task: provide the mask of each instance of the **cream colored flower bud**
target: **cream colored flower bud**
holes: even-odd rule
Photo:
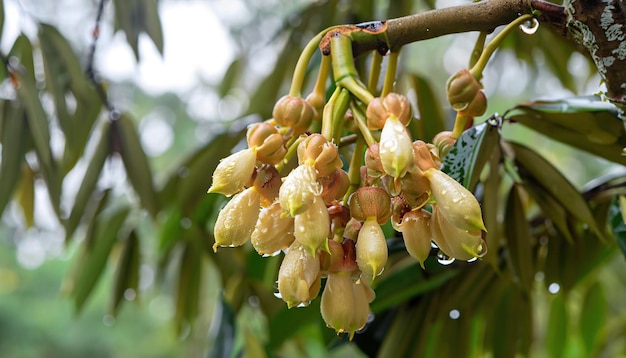
[[[289,247],[295,239],[293,234],[294,224],[294,218],[282,216],[282,209],[279,202],[275,202],[268,207],[261,210],[255,228],[251,235],[251,243],[258,253],[262,255],[272,255]]]
[[[431,232],[433,239],[440,249],[450,256],[460,260],[470,260],[484,256],[487,252],[487,247],[486,243],[482,238],[481,231],[469,231],[460,229],[451,224],[447,219],[439,205],[433,205],[433,214],[431,220]]]
[[[256,153],[253,148],[249,148],[240,151],[220,160],[220,161],[213,174],[212,184],[207,193],[220,193],[227,196],[230,196],[243,190],[245,185],[251,180],[254,171],[256,160]]]
[[[405,126],[395,117],[389,117],[384,126],[381,134],[379,148],[379,154],[382,164],[385,173],[395,178],[401,178],[414,164],[414,155],[412,142],[409,134]]]
[[[238,194],[231,199],[223,209],[219,212],[214,229],[214,235],[215,243],[212,250],[217,251],[217,248],[226,246],[231,247],[243,245],[250,237],[255,227],[259,215],[260,205],[260,195],[254,187],[251,187]]]
[[[293,131],[295,136],[304,133],[308,128],[312,121],[317,118],[317,112],[311,104],[302,98],[287,95],[278,100],[273,110],[273,117],[277,124],[284,127],[290,127]]]
[[[328,252],[328,239],[330,228],[330,220],[328,211],[321,196],[315,196],[312,204],[303,212],[295,216],[294,221],[294,235],[296,240],[302,245],[309,255],[315,258],[318,248]]]
[[[317,182],[316,175],[316,171],[312,163],[307,162],[298,166],[286,176],[279,190],[279,201],[283,210],[287,212],[290,216],[294,217],[298,214],[304,212],[312,203],[315,197],[321,194],[322,190],[321,185]]]
[[[287,151],[285,147],[283,138],[273,124],[265,122],[260,123],[255,123],[248,128],[247,137],[248,147],[252,148],[256,146],[257,156],[257,160],[263,163],[270,164],[276,164],[282,161]]]
[[[374,217],[380,225],[387,222],[391,216],[391,199],[388,193],[383,188],[368,186],[359,188],[350,196],[349,200],[350,212],[352,217],[360,221],[364,221],[370,217]]]
[[[325,137],[318,133],[314,133],[309,136],[298,145],[297,152],[299,163],[304,163],[310,160],[314,161],[318,177],[324,177],[329,175],[336,170],[341,168],[343,164],[339,156],[338,150],[336,145],[328,141]]]
[[[457,181],[453,179],[443,172],[435,168],[431,168],[423,173],[429,179],[433,197],[437,203],[442,213],[450,223],[461,230],[474,231],[487,231],[483,221],[480,205],[472,193]]]
[[[428,257],[430,253],[432,236],[430,226],[431,214],[422,209],[417,210],[406,213],[403,217],[402,222],[399,226],[399,231],[402,232],[404,242],[409,255],[417,259],[423,269],[424,269],[424,262]]]
[[[404,96],[394,93],[390,93],[383,98],[378,97],[373,99],[367,106],[366,114],[368,129],[375,130],[383,128],[385,122],[390,116],[394,116],[400,120],[405,126],[410,122],[412,109],[408,99]]]
[[[364,276],[371,281],[382,272],[388,258],[388,251],[385,237],[383,232],[375,217],[369,217],[363,224],[358,234],[356,245],[357,262],[359,268]]]
[[[363,284],[354,282],[349,272],[344,271],[330,273],[327,279],[325,288],[322,294],[320,310],[323,318],[328,327],[335,329],[337,333],[348,332],[351,340],[356,331],[363,328],[367,322],[368,317],[370,310],[368,301],[371,296]]]
[[[278,289],[282,299],[287,303],[289,308],[300,305],[308,305],[311,300],[316,297],[319,289],[318,282],[320,270],[320,260],[307,254],[303,246],[295,240],[287,251],[279,269],[278,280]]]

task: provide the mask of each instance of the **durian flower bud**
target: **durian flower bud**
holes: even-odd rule
[[[276,168],[273,165],[265,164],[259,168],[258,167],[253,185],[261,195],[261,205],[265,207],[272,204],[278,196],[280,187],[282,181]]]
[[[383,232],[375,217],[370,217],[365,220],[358,234],[356,245],[357,264],[362,273],[367,279],[371,281],[382,272],[387,261],[388,257],[388,251],[385,237]]]
[[[430,146],[422,140],[415,140],[412,144],[414,151],[414,163],[421,171],[425,171],[431,168],[438,168],[440,167],[436,162]]]
[[[320,263],[318,259],[308,255],[306,251],[299,242],[294,241],[288,250],[280,266],[278,277],[278,288],[280,296],[287,304],[289,308],[301,305],[308,305],[311,300],[316,297],[319,290],[318,282],[320,270]]]
[[[337,272],[341,271],[354,272],[358,270],[358,267],[356,263],[356,254],[354,241],[349,239],[344,239],[343,244],[332,240],[329,241],[329,251],[327,252],[322,251],[320,254],[321,268],[327,272]]]
[[[401,188],[400,195],[411,208],[415,209],[423,207],[428,201],[430,197],[430,185],[428,180],[420,170],[416,170],[414,171],[409,171],[404,177],[399,179],[400,187]]]
[[[302,98],[287,95],[278,100],[273,110],[273,120],[279,125],[285,127],[290,127],[293,131],[293,135],[296,136],[303,133],[307,130],[311,123],[317,116],[317,112],[311,104]]]
[[[362,329],[367,322],[370,310],[368,301],[369,297],[368,293],[361,283],[355,283],[352,278],[350,273],[346,271],[341,271],[329,274],[322,296],[320,309],[322,316],[328,327],[335,329],[337,333],[347,332],[352,340],[356,331]]]
[[[379,149],[380,147],[379,143],[374,143],[367,148],[364,159],[367,170],[367,175],[374,177],[380,177],[384,171],[382,161],[381,161]]]
[[[364,221],[371,217],[375,218],[379,224],[383,224],[387,222],[391,215],[391,199],[388,193],[384,189],[369,186],[357,189],[349,198],[349,203],[351,216],[357,220]]]
[[[318,177],[324,177],[329,175],[336,170],[341,168],[343,164],[340,158],[336,145],[329,142],[323,135],[316,133],[309,136],[298,145],[297,151],[299,163],[304,163],[309,160],[313,160],[316,168]]]
[[[255,123],[248,128],[247,135],[247,143],[250,148],[256,147],[257,160],[263,163],[270,164],[277,164],[283,160],[287,151],[285,147],[283,137],[279,134],[277,129],[272,124],[265,122]]]
[[[251,187],[233,197],[219,213],[214,228],[214,235],[215,243],[212,248],[216,252],[218,247],[222,247],[226,246],[231,247],[243,245],[250,237],[253,231],[259,215],[260,205],[260,195],[254,187]]]
[[[483,115],[486,111],[487,107],[487,100],[485,95],[483,91],[479,91],[469,104],[464,110],[459,111],[459,114],[463,115],[467,117],[475,117]]]
[[[207,193],[220,193],[227,196],[231,196],[241,191],[251,180],[254,172],[256,160],[256,152],[254,148],[248,148],[235,153],[225,158],[221,159],[214,172],[212,178],[212,184]]]
[[[322,93],[316,92],[311,92],[306,98],[306,102],[308,102],[317,112],[318,113],[322,113],[325,102],[325,95],[322,91]],[[319,116],[317,116],[313,119],[315,120],[319,118]]]
[[[295,216],[294,221],[294,232],[295,240],[299,242],[310,256],[315,257],[318,248],[328,252],[328,238],[330,230],[330,220],[327,208],[320,195],[314,197],[312,204],[303,212]]]
[[[475,97],[477,93],[481,91],[482,86],[478,80],[474,77],[472,75],[468,69],[462,69],[450,77],[446,84],[448,100],[454,110],[458,112],[466,109],[469,107],[470,103]]]
[[[457,181],[453,179],[443,172],[435,168],[431,168],[423,173],[429,179],[432,192],[432,194],[442,213],[451,224],[459,229],[469,231],[487,231],[483,220],[480,205],[472,193]]]
[[[322,187],[318,182],[316,176],[316,171],[311,161],[300,165],[290,172],[284,180],[279,190],[279,201],[283,210],[287,212],[290,216],[294,217],[298,214],[304,212],[312,203],[315,197],[322,193]]]
[[[294,226],[294,219],[290,217],[282,215],[282,210],[279,202],[275,202],[268,207],[262,209],[257,220],[254,230],[251,235],[251,242],[253,246],[260,255],[273,255],[280,251],[289,247],[296,238],[293,234]]]
[[[422,209],[419,209],[405,214],[399,227],[399,231],[402,232],[404,242],[408,253],[419,262],[421,267],[424,269],[424,262],[430,254],[432,237],[430,225],[431,218],[431,214]]]
[[[432,239],[442,251],[451,257],[461,260],[470,260],[484,256],[487,252],[487,247],[486,243],[482,238],[482,231],[471,231],[460,229],[450,223],[439,205],[433,205],[433,213],[431,219],[431,229]]]
[[[453,137],[452,132],[450,131],[442,131],[436,135],[433,139],[433,143],[438,149],[439,156],[444,157],[450,150],[456,142],[457,138]]]
[[[338,200],[342,198],[346,193],[349,188],[350,184],[350,180],[348,174],[341,169],[334,170],[334,172],[327,176],[319,179],[319,181],[322,186],[322,197],[327,204],[333,200]]]
[[[391,116],[395,116],[405,127],[410,122],[412,114],[411,106],[407,98],[402,95],[394,93],[390,93],[383,98],[378,97],[373,99],[368,105],[366,111],[367,125],[370,130],[377,130],[383,128],[387,119]]]
[[[414,154],[412,142],[409,134],[406,128],[395,116],[391,116],[387,120],[382,130],[380,140],[379,149],[379,153],[384,172],[389,175],[395,178],[402,177],[414,164]]]

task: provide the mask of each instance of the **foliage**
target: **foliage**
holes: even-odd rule
[[[0,213],[13,201],[22,211],[25,225],[36,226],[34,188],[44,183],[54,213],[65,229],[67,245],[80,246],[63,288],[80,313],[108,271],[114,275],[108,312],[115,317],[128,296],[137,296],[141,265],[154,255],[161,285],[175,294],[175,326],[181,335],[198,326],[198,316],[205,312],[214,312],[216,329],[207,346],[209,356],[234,356],[244,351],[251,355],[283,355],[329,351],[336,354],[357,348],[369,356],[480,356],[489,351],[494,356],[530,355],[539,343],[546,354],[611,355],[620,344],[623,311],[603,303],[612,299],[611,260],[618,247],[626,254],[625,217],[626,178],[623,173],[598,177],[581,189],[541,151],[540,142],[556,141],[575,148],[566,155],[590,154],[589,158],[611,162],[619,170],[625,165],[626,132],[619,110],[599,97],[576,97],[528,102],[511,108],[488,108],[491,113],[464,131],[442,160],[442,170],[472,191],[480,202],[487,231],[484,237],[489,250],[478,262],[441,265],[433,249],[421,270],[418,262],[407,255],[400,234],[385,226],[389,256],[384,273],[374,283],[376,298],[369,306],[375,317],[351,342],[326,327],[320,316],[320,299],[314,299],[308,307],[290,309],[274,296],[281,257],[262,258],[249,246],[212,253],[213,228],[225,200],[217,194],[207,194],[210,174],[246,136],[236,125],[226,129],[173,165],[170,173],[157,173],[140,140],[134,115],[118,112],[108,100],[105,88],[81,64],[80,58],[64,36],[53,26],[41,23],[35,39],[20,35],[3,59],[2,77],[13,90],[13,97],[1,99],[0,136],[2,159],[0,166]],[[285,91],[297,59],[293,50],[305,48],[309,34],[337,24],[364,22],[376,17],[390,18],[434,7],[433,1],[384,4],[373,1],[354,2],[352,7],[341,8],[338,1],[307,3],[290,16],[300,21],[285,22],[274,38],[286,38],[273,69],[250,90],[251,101],[243,116],[272,117],[272,105]],[[416,117],[408,127],[413,137],[429,141],[449,126],[450,104],[443,104],[445,82],[431,73],[413,71],[401,55],[397,70],[397,90],[416,94]],[[581,79],[565,69],[570,58],[580,55],[572,44],[543,28],[533,37],[514,30],[501,47],[510,49],[535,72],[546,71],[527,54],[543,54],[549,71],[568,89],[575,90]],[[116,27],[124,32],[137,57],[138,35],[145,32],[162,52],[163,38],[156,2],[146,0],[114,1]],[[238,86],[247,86],[245,64],[253,59],[245,50],[232,64],[218,89],[222,96]],[[101,180],[108,167],[122,162],[131,194]],[[362,55],[354,61],[357,72],[363,74],[374,59]],[[305,67],[304,88],[311,89],[317,65]],[[214,307],[205,303],[208,291],[221,288]],[[502,133],[530,128],[526,137],[513,139]],[[53,133],[62,133],[63,151],[54,150]],[[82,176],[78,188],[66,185],[69,174]],[[35,66],[39,56],[43,63],[43,79]],[[537,332],[548,332],[546,339],[539,342]],[[324,88],[326,100],[335,88]],[[538,312],[549,312],[547,322]]]

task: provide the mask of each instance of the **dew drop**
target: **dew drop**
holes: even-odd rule
[[[558,283],[554,282],[549,285],[548,290],[551,294],[557,294],[560,290],[560,286]]]
[[[310,303],[310,301],[306,301],[308,302],[302,302],[295,307],[300,308],[308,307]]]
[[[274,296],[280,299],[282,299],[282,294],[281,296],[280,292],[274,292]]]
[[[539,23],[537,19],[536,18],[532,18],[532,19],[520,25],[519,27],[522,32],[528,35],[532,35],[532,34],[536,33],[539,27]]]
[[[467,259],[467,263],[471,263],[477,261],[477,259],[479,258],[475,257],[473,258],[472,258],[468,260]]]
[[[456,320],[460,318],[460,311],[456,309],[452,309],[449,313],[449,317],[454,320]]]
[[[447,255],[441,251],[440,250],[437,254],[437,259],[440,264],[444,265],[448,265],[452,264],[455,260],[455,259]]]

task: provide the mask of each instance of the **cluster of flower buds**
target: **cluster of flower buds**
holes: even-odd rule
[[[430,254],[432,242],[449,257],[464,260],[474,259],[485,254],[486,246],[481,234],[485,230],[479,205],[472,193],[440,170],[441,163],[438,147],[419,140],[413,142],[407,128],[412,116],[409,101],[403,96],[393,93],[381,98],[376,98],[368,104],[366,114],[368,131],[380,131],[380,140],[368,147],[364,154],[365,165],[356,172],[359,185],[344,170],[337,145],[319,133],[307,133],[318,116],[318,109],[306,100],[288,96],[281,98],[275,106],[272,120],[252,125],[247,132],[248,147],[223,159],[215,170],[209,192],[233,197],[219,213],[214,230],[214,249],[244,245],[249,239],[259,255],[285,254],[278,273],[278,289],[280,297],[291,307],[305,306],[319,295],[321,288],[321,314],[328,326],[352,336],[367,323],[374,294],[370,286],[383,271],[388,259],[386,239],[381,226],[391,221],[394,228],[402,233],[408,253],[419,261],[422,266]],[[297,165],[284,176],[279,171],[288,166],[292,154],[297,154]]]

